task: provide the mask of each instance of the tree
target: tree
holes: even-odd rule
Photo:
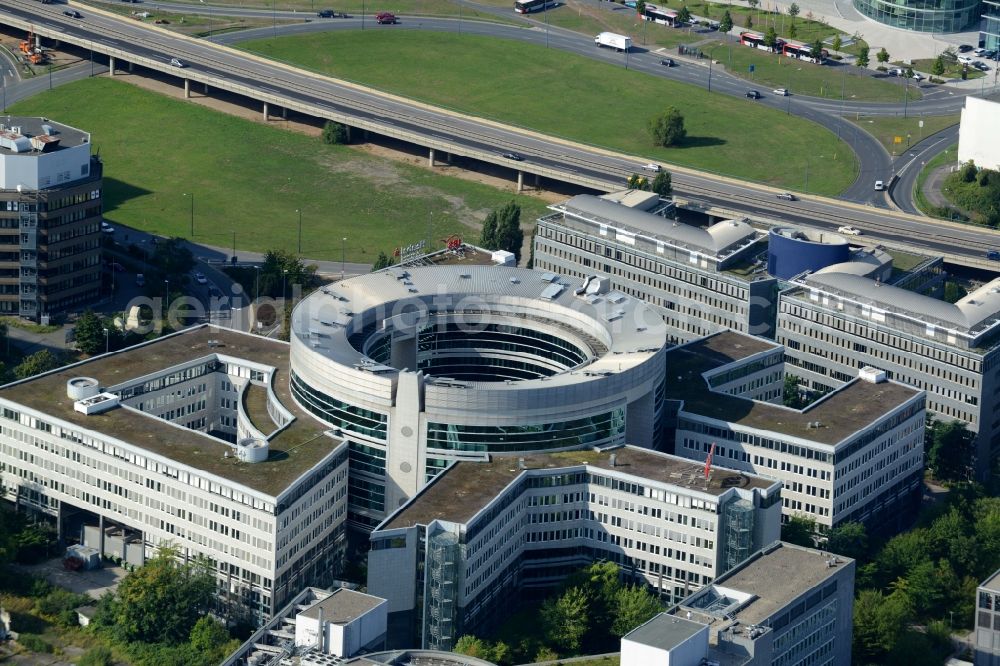
[[[648,123],[648,128],[656,146],[669,147],[679,145],[686,136],[686,130],[684,126],[684,117],[676,107],[670,106],[665,111],[650,119]]]
[[[78,319],[75,326],[75,337],[77,348],[85,354],[92,355],[104,350],[105,346],[104,330],[105,326],[100,317],[88,308]]]
[[[946,65],[950,64],[954,64],[958,62],[958,56],[954,47],[948,47],[937,57],[940,57]]]
[[[810,45],[810,57],[817,61],[822,61],[823,57],[823,48],[822,41],[818,38]]]
[[[57,368],[61,363],[59,358],[49,350],[44,349],[26,357],[20,364],[14,367],[13,372],[17,379],[25,379]]]
[[[653,192],[664,198],[672,196],[672,176],[668,171],[661,169],[657,174],[654,179],[651,187]]]
[[[374,272],[393,265],[393,259],[384,252],[380,250],[379,254],[371,269]]]
[[[797,34],[797,29],[793,21],[789,27],[789,31],[788,33],[790,38],[796,38]]]
[[[748,14],[746,18],[745,27],[748,29],[752,29],[754,24],[753,23],[751,16]]]
[[[650,190],[650,184],[648,180],[645,176],[638,174],[632,174],[627,181],[627,185],[629,189],[648,191]]]
[[[192,628],[189,636],[189,640],[192,648],[207,657],[211,655],[212,664],[220,662],[225,658],[227,644],[230,640],[229,632],[222,624],[209,615],[205,615],[198,619]]]
[[[504,206],[489,213],[484,223],[480,239],[480,244],[483,248],[491,250],[505,250],[514,254],[519,262],[524,238],[520,225],[520,206],[513,201],[509,201]]]
[[[935,58],[931,68],[931,73],[936,76],[942,76],[945,72],[945,65],[943,57],[940,55]]]
[[[800,12],[800,7],[794,2],[789,5],[787,12],[793,19],[798,16]]]
[[[635,7],[638,17],[644,17],[646,5],[646,2],[643,0],[637,0],[636,7]]]
[[[185,563],[179,562],[177,548],[161,547],[156,555],[145,564],[123,578],[115,593],[103,596],[98,606],[107,606],[94,617],[99,627],[115,634],[118,639],[127,642],[139,642],[178,644],[188,640],[194,626],[207,609],[216,591],[215,580],[207,564],[201,560]]]
[[[925,451],[927,466],[932,469],[936,478],[947,481],[967,480],[971,466],[975,434],[967,429],[965,423],[957,421],[944,422],[934,420],[929,428],[925,426]]]
[[[789,374],[785,376],[783,388],[783,404],[788,407],[796,409],[801,409],[804,405],[804,400],[800,387],[801,379],[797,376],[793,374]]]
[[[733,22],[732,17],[728,9],[724,13],[719,26],[719,30],[724,33],[728,33],[732,30],[733,26]]]
[[[878,52],[876,56],[878,62],[884,64],[888,62],[891,56],[883,46]]]
[[[960,177],[963,182],[970,183],[974,182],[977,176],[978,170],[973,160],[969,160],[962,165],[960,169]]]
[[[689,10],[686,5],[682,5],[678,11],[677,18],[678,23],[689,23],[691,20],[691,15]]]
[[[864,524],[856,522],[848,522],[831,529],[828,535],[827,549],[834,553],[857,560],[862,559],[868,554],[868,538]]]
[[[855,599],[853,612],[854,618],[854,663],[888,663],[883,657],[894,648],[912,615],[910,605],[905,596],[895,592],[886,597],[878,590],[862,590]]]
[[[764,41],[764,45],[770,50],[774,50],[777,44],[778,38],[775,30],[773,26],[769,26],[765,32]]]
[[[348,134],[347,127],[339,123],[332,121],[327,121],[324,125],[322,132],[322,140],[324,144],[336,145],[348,143]]]
[[[539,662],[554,661],[560,658],[557,652],[546,646],[541,646],[538,650],[534,658],[534,662]]]
[[[165,279],[169,279],[173,283],[178,284],[187,279],[187,275],[195,265],[194,255],[187,246],[185,240],[180,238],[170,238],[157,244],[155,252],[149,261]],[[152,285],[152,280],[146,283]]]
[[[813,535],[816,531],[816,525],[815,521],[804,516],[798,515],[791,516],[787,522],[781,526],[781,540],[790,543],[806,547],[815,547]]]
[[[488,648],[487,642],[482,639],[472,635],[467,634],[460,637],[454,645],[453,652],[476,658],[485,659]]]
[[[869,47],[865,46],[859,48],[855,63],[858,68],[866,68],[869,64]]]
[[[760,4],[760,0],[747,0],[747,3],[751,9],[751,10],[755,10],[758,5]]]
[[[316,265],[306,265],[296,254],[283,250],[270,250],[265,255],[257,275],[254,276],[257,283],[256,288],[261,296],[282,297],[288,294],[289,290],[294,290],[294,285],[309,285],[315,281]]]
[[[841,36],[838,34],[834,36],[834,37],[831,43],[831,47],[834,52],[839,52],[843,45]]]
[[[620,638],[664,610],[654,595],[649,592],[645,586],[635,586],[623,586],[617,591],[614,601],[614,619],[611,629],[613,635]]]
[[[101,645],[92,648],[85,653],[77,663],[80,666],[113,666],[114,663],[112,651],[106,646]]]
[[[544,627],[547,640],[568,653],[574,654],[579,651],[583,637],[587,632],[590,624],[590,620],[588,611],[589,601],[587,596],[583,590],[577,587],[572,587],[565,591],[562,595],[555,599],[549,599],[541,606],[541,620]]]
[[[904,76],[908,79],[913,79],[915,75],[912,67],[907,67],[904,73]]]

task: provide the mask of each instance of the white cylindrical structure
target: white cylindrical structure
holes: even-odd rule
[[[254,463],[261,462],[267,459],[269,454],[269,446],[266,440],[255,438],[246,438],[239,441],[236,446],[236,456],[239,461],[249,463]]]
[[[67,381],[67,395],[71,400],[76,401],[92,397],[98,394],[100,390],[99,382],[95,378],[87,377],[76,377]]]

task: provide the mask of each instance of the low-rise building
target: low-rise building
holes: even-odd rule
[[[921,489],[925,411],[924,392],[886,379],[883,373],[870,369],[860,371],[857,377],[800,410],[783,405],[786,349],[770,341],[727,331],[671,349],[667,354],[667,414],[674,427],[675,454],[701,461],[711,452],[719,465],[781,480],[783,512],[788,517],[801,514],[814,520],[821,531],[847,521],[859,521],[874,524],[896,523],[918,505]]]
[[[389,600],[389,646],[419,645],[435,649],[450,649],[461,634],[479,632],[515,605],[521,592],[556,585],[571,569],[596,560],[615,561],[629,575],[650,585],[668,600],[676,601],[711,581],[778,537],[780,530],[780,483],[751,474],[700,465],[669,455],[629,446],[603,451],[577,451],[455,464],[371,533],[368,590]]]
[[[974,653],[974,660],[975,666],[1000,666],[1000,570],[991,576],[978,586],[975,620]]]
[[[852,560],[780,542],[770,546],[685,600],[668,612],[657,616],[622,638],[621,666],[648,666],[652,664],[668,664],[672,666],[703,666],[708,663],[723,666],[806,666],[812,664],[847,666],[851,663],[855,564]]]
[[[306,585],[327,583],[339,567],[345,539],[348,446],[298,406],[290,394],[287,343],[203,325],[0,388],[0,476],[3,497],[18,507],[54,517],[60,538],[81,542],[105,554],[138,566],[160,546],[173,545],[184,558],[207,557],[218,579],[218,613],[260,623]]]

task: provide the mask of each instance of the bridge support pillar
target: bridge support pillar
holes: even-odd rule
[[[269,106],[267,102],[263,102],[263,110],[262,114],[263,116],[263,120],[268,123],[269,117]]]
[[[519,193],[523,192],[524,186],[524,172],[519,170],[517,174],[517,187],[516,191]]]
[[[283,107],[282,108],[282,118],[283,120],[287,120],[287,108]]]
[[[134,68],[134,64],[133,62],[129,62],[128,65],[128,72],[131,73],[133,72]]]
[[[428,164],[429,167],[434,167],[435,165],[435,152],[433,148],[429,149]]]
[[[534,174],[534,186],[536,190],[541,188],[540,187],[540,175],[538,174]]]
[[[452,156],[451,153],[445,153],[445,162],[450,165],[452,160]]]
[[[109,76],[113,77],[115,75],[116,61],[114,57],[109,57]]]
[[[184,79],[184,96],[185,98],[189,98],[191,97],[190,88],[190,79]]]
[[[207,96],[209,93],[209,84],[205,83],[204,84],[204,94]]]

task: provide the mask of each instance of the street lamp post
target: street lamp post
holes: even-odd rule
[[[104,329],[103,327],[103,332],[105,337],[106,345],[105,353],[107,354],[109,351],[109,329],[105,327]]]
[[[183,196],[186,197],[190,197],[190,234],[193,239],[195,234],[194,223],[194,210],[195,202],[193,193],[184,193]]]
[[[301,256],[302,250],[302,209],[295,209],[298,214],[298,238],[297,240],[298,252]]]
[[[288,269],[283,269],[283,287],[281,296],[283,301],[284,301],[287,288],[287,279]]]
[[[346,257],[346,242],[347,238],[342,236],[342,263],[341,280],[345,279]]]

